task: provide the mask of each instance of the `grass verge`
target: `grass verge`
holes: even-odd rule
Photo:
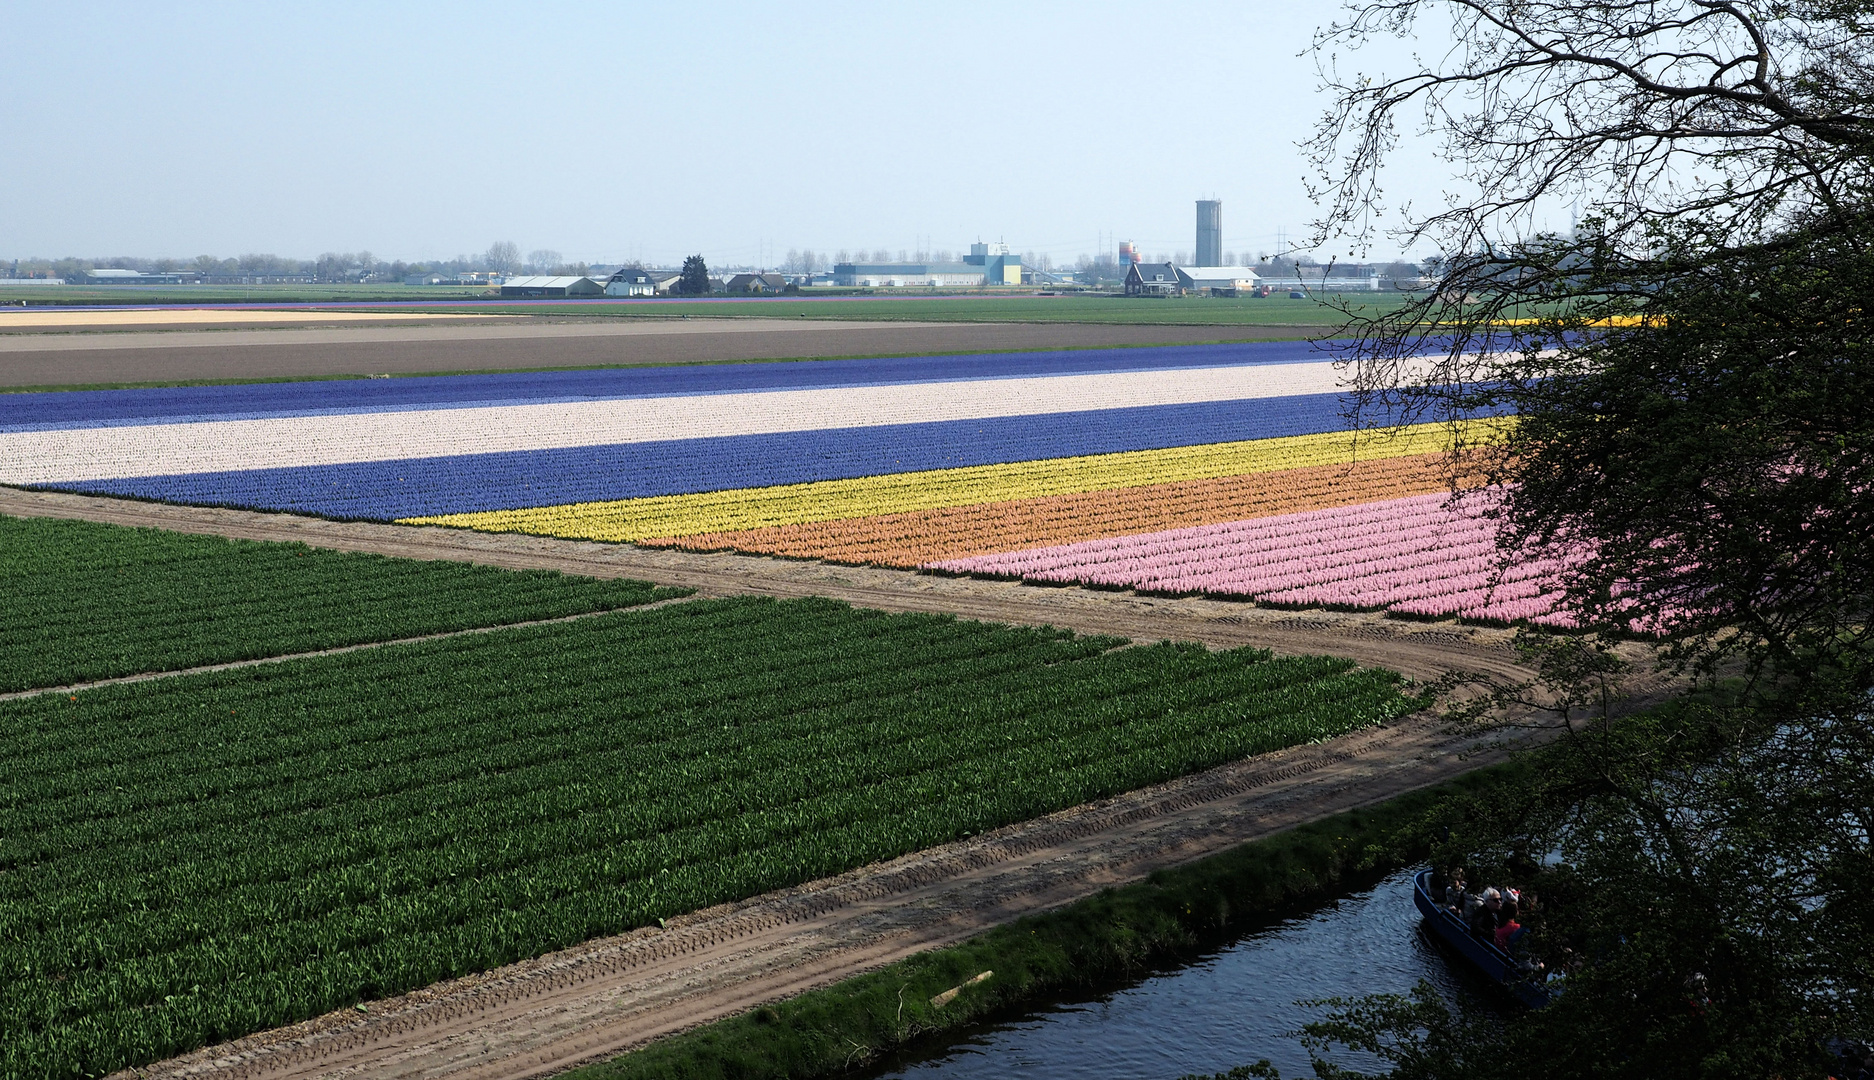
[[[874,972],[654,1043],[641,1050],[567,1073],[568,1080],[798,1080],[842,1075],[919,1042],[933,1042],[982,1020],[1052,995],[1133,975],[1331,895],[1422,855],[1423,847],[1409,838],[1409,827],[1436,803],[1455,795],[1481,795],[1513,784],[1520,765],[1486,768],[1438,786],[1308,824],[1062,908],[993,929],[958,945],[918,955]],[[958,986],[962,990],[940,1007],[932,1000]],[[967,983],[985,971],[990,978]]]

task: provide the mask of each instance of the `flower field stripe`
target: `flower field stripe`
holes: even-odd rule
[[[914,512],[640,541],[646,545],[697,551],[723,550],[905,568],[970,556],[1217,523],[1436,492],[1449,488],[1450,460],[1443,454],[1416,454],[1141,486],[951,507]]]
[[[338,380],[0,395],[0,432],[288,416],[305,416],[528,403],[900,384],[1321,361],[1332,344],[1298,341],[1011,353],[663,366],[360,380]]]
[[[482,530],[621,542],[804,524],[1031,498],[1127,488],[1175,481],[1235,476],[1278,469],[1350,462],[1355,459],[1355,437],[1343,431],[1322,434],[906,473],[763,488],[405,519],[406,523],[447,525]],[[1423,425],[1360,447],[1360,457],[1401,456],[1444,449],[1449,433],[1442,425]]]
[[[219,505],[382,520],[763,487],[1055,458],[1100,455],[1233,441],[1337,432],[1346,426],[1339,395],[1309,396],[719,438],[294,468],[137,477],[50,486],[68,490],[200,505]]]
[[[71,483],[141,476],[309,466],[865,427],[1329,394],[1338,388],[1340,375],[1331,363],[1314,362],[794,390],[601,400],[0,433],[0,482],[19,484]]]
[[[1554,609],[1559,597],[1552,583],[1562,564],[1558,558],[1534,557],[1506,566],[1501,563],[1491,511],[1497,499],[1487,491],[1453,501],[1448,494],[1431,494],[1276,516],[934,562],[934,569],[1159,592],[1223,595],[1298,607],[1388,609],[1416,615],[1569,625],[1569,616]]]

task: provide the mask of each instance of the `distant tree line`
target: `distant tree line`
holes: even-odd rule
[[[413,262],[380,260],[367,250],[354,253],[326,252],[313,259],[299,259],[252,252],[235,257],[197,256],[191,259],[163,257],[25,258],[11,263],[10,276],[56,278],[83,284],[96,269],[122,269],[157,274],[190,273],[212,280],[289,280],[328,283],[400,282],[407,276],[426,274],[452,275],[474,271],[509,273],[584,275],[591,271],[585,262],[567,262],[558,252],[547,249],[533,250],[523,259],[517,246],[509,241],[492,245],[483,255]]]

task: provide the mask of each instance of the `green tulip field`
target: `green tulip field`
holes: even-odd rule
[[[685,593],[633,581],[600,581],[548,572],[518,572],[454,562],[426,562],[316,549],[296,544],[250,542],[77,521],[0,517],[0,693],[344,646],[627,607]]]
[[[1055,631],[860,610],[832,601],[716,600],[0,703],[0,1077],[93,1076],[873,862],[1254,754],[1388,720],[1415,707],[1393,676],[1338,661],[1163,644],[1137,647]],[[255,647],[278,649],[444,623],[466,611],[544,612],[575,601],[576,580],[516,576],[510,589],[441,577],[423,585],[424,601],[387,615],[358,600],[327,604],[307,590],[314,556],[291,554],[275,588],[264,574],[234,581]],[[173,633],[57,630],[83,660],[22,677],[16,638],[4,653],[13,682],[229,656],[230,640],[187,622]],[[264,616],[268,603],[305,604],[316,613],[291,633]],[[379,573],[377,593],[395,596],[413,580],[348,563],[348,581]],[[161,611],[163,591],[150,585],[139,610]],[[142,537],[159,553],[190,538]],[[109,562],[98,563],[96,589],[113,587]],[[173,574],[198,573],[180,554]]]

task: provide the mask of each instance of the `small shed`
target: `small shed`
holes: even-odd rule
[[[605,295],[607,286],[588,277],[535,275],[510,278],[503,282],[500,293],[503,298],[550,298],[595,297]]]

